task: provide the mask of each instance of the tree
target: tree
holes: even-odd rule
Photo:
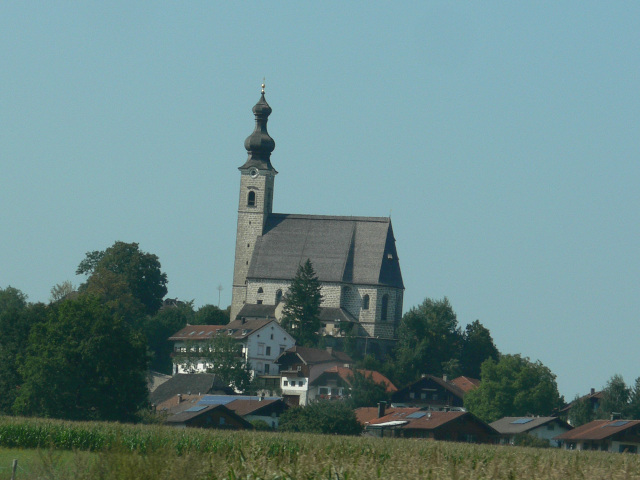
[[[353,408],[367,407],[376,406],[379,401],[389,401],[389,396],[385,383],[376,383],[370,372],[367,376],[364,372],[357,370],[353,370],[353,376],[350,380],[351,384],[349,404]]]
[[[80,289],[109,294],[106,285],[118,280],[122,282],[118,289],[119,293],[123,293],[123,286],[126,286],[131,295],[142,304],[144,311],[148,314],[154,314],[162,305],[162,300],[167,293],[167,275],[161,271],[161,266],[157,256],[140,250],[137,243],[127,243],[118,241],[104,251],[87,252],[86,257],[78,266],[76,273],[88,275],[87,283]]]
[[[286,431],[328,434],[351,435],[359,435],[363,429],[362,425],[358,422],[355,413],[346,402],[336,401],[318,401],[310,404],[304,407],[297,406],[285,411],[280,418],[279,425],[279,430]]]
[[[531,362],[528,358],[517,355],[503,355],[497,362],[490,358],[483,363],[481,369],[481,383],[479,387],[467,393],[464,398],[464,405],[471,412],[486,422],[491,422],[506,416],[543,415],[550,415],[563,404],[563,400],[558,391],[554,374],[540,362]]]
[[[17,369],[21,362],[20,357],[24,351],[31,327],[45,315],[45,306],[41,304],[27,304],[27,296],[17,289],[9,286],[5,289],[0,288],[0,392],[0,414],[9,414],[22,382],[22,377]]]
[[[627,418],[634,419],[640,419],[640,377],[637,377],[634,384],[630,391],[629,400],[628,414]]]
[[[87,296],[82,296],[77,299],[63,301],[48,308],[46,320],[33,326],[30,333],[22,364],[18,370],[24,379],[13,407],[14,412],[18,414],[80,420],[112,420],[129,421],[136,418],[136,414],[147,402],[146,374],[147,370],[146,346],[143,336],[139,334],[95,298]]]
[[[631,390],[626,385],[622,376],[618,374],[614,374],[608,381],[604,389],[597,413],[597,417],[603,419],[609,419],[613,413],[620,414],[624,419],[628,413]]]
[[[581,398],[577,395],[572,404],[568,416],[569,423],[574,427],[580,426],[590,422],[595,419],[596,415],[592,404],[588,398]]]
[[[480,369],[482,363],[489,358],[498,361],[499,357],[499,352],[494,343],[489,330],[482,325],[479,320],[475,320],[472,324],[467,325],[462,337],[462,346],[460,356],[460,363],[462,374],[474,378],[479,378],[481,372]]]
[[[281,323],[282,327],[295,338],[300,345],[315,346],[318,341],[318,331],[320,327],[320,321],[319,316],[321,299],[322,299],[320,283],[313,268],[311,261],[307,259],[305,263],[299,266],[298,270],[284,298],[283,316]]]
[[[188,323],[192,324],[195,316],[192,302],[179,303],[181,304],[161,308],[156,314],[145,318],[143,323],[142,328],[147,340],[149,349],[151,353],[151,362],[150,367],[159,372],[170,374],[172,373],[172,364],[171,354],[173,350],[173,346],[172,342],[168,341],[169,337],[185,327]]]
[[[53,303],[61,300],[72,294],[76,290],[70,280],[68,280],[56,285],[51,288],[50,302]]]
[[[224,325],[228,324],[230,320],[229,315],[229,310],[222,310],[215,305],[207,304],[199,308],[195,313],[192,324],[197,325]]]
[[[186,346],[184,353],[176,357],[176,362],[182,364],[185,370],[195,372],[198,362],[205,362],[208,366],[207,371],[214,374],[220,382],[231,386],[238,391],[245,391],[250,388],[251,380],[251,368],[242,355],[242,345],[232,337],[219,333],[207,342],[192,342]]]
[[[442,376],[444,363],[458,357],[461,340],[461,335],[456,315],[446,297],[441,300],[435,301],[428,298],[419,306],[413,308],[402,317],[398,332],[398,344],[396,348],[396,378],[400,384],[407,383],[418,378],[423,372]]]

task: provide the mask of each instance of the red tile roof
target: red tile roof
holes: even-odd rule
[[[433,430],[462,416],[471,414],[464,411],[425,411],[418,408],[396,408],[391,412],[380,418],[377,418],[369,421],[369,425],[376,425],[390,422],[403,421],[409,422],[403,428],[427,430]],[[413,414],[421,411],[424,415],[419,418],[406,418]]]
[[[460,376],[450,381],[450,383],[456,386],[460,389],[466,393],[480,386],[480,380],[464,376]]]
[[[380,383],[384,384],[388,393],[392,393],[398,390],[393,383],[386,377],[377,371],[358,369],[358,372],[368,378],[372,378],[375,383]],[[353,376],[353,370],[343,367],[334,366],[324,371],[323,374],[330,373],[337,373],[346,383],[351,384],[351,380]]]
[[[555,439],[568,441],[573,440],[603,440],[621,432],[640,425],[640,420],[595,420],[591,422],[559,435]]]

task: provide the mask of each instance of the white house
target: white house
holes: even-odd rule
[[[275,362],[276,358],[282,353],[295,345],[295,340],[273,319],[265,319],[245,320],[239,319],[227,325],[188,325],[173,335],[168,339],[174,342],[174,352],[178,354],[187,352],[187,349],[201,348],[197,344],[205,344],[217,335],[228,335],[235,339],[241,346],[241,353],[245,361],[249,363],[253,376],[271,376],[279,374],[278,366]],[[194,373],[205,372],[213,365],[209,365],[203,360],[196,363],[195,372],[186,370],[184,365],[178,362],[176,357],[173,367],[174,374],[181,373]]]

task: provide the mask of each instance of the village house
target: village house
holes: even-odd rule
[[[504,444],[515,445],[517,436],[527,434],[548,442],[550,446],[559,447],[561,443],[554,438],[572,429],[568,423],[556,417],[505,417],[489,424],[500,434],[500,443]]]
[[[239,395],[180,395],[158,404],[155,411],[160,415],[166,415],[167,419],[173,418],[177,415],[187,411],[194,413],[205,411],[203,407],[222,405],[240,417],[247,422],[262,421],[272,429],[277,429],[280,417],[289,407],[278,397],[251,396]]]
[[[348,398],[353,385],[354,375],[354,369],[338,366],[334,366],[324,371],[314,380],[309,383],[308,401],[319,400],[339,400]],[[390,394],[398,390],[391,381],[379,372],[375,371],[359,369],[357,372],[366,378],[371,380],[376,383],[384,385],[387,393]]]
[[[284,297],[300,265],[310,260],[321,285],[322,300],[320,314],[323,335],[340,336],[347,330],[358,338],[367,338],[371,352],[389,351],[396,336],[396,329],[402,314],[404,287],[390,217],[354,217],[273,213],[274,183],[277,172],[271,162],[271,156],[276,144],[267,131],[267,120],[272,111],[265,99],[263,86],[262,95],[253,109],[255,117],[255,130],[244,142],[249,157],[240,168],[240,188],[231,312],[231,320],[266,318],[281,318]]]
[[[595,450],[611,452],[628,453],[638,453],[640,448],[640,420],[595,420],[584,425],[575,428],[554,438],[562,443],[564,448],[570,450]]]
[[[365,426],[365,430],[368,435],[382,437],[422,438],[436,440],[475,443],[495,443],[498,434],[493,428],[470,413],[463,411],[429,411],[418,408],[391,408],[387,411],[382,402],[377,409],[369,408],[357,409],[356,414],[359,421]]]
[[[174,363],[173,368],[174,374],[206,372],[212,366],[208,360],[204,358],[195,362],[195,366],[189,370],[181,360],[181,354],[185,354],[189,351],[201,352],[209,348],[210,341],[218,335],[227,335],[238,342],[238,352],[250,366],[254,376],[270,376],[278,380],[279,370],[275,360],[281,353],[295,345],[295,340],[273,319],[260,319],[248,320],[240,319],[225,325],[189,325],[172,335],[169,340],[174,342]]]
[[[276,360],[280,371],[280,386],[285,402],[290,405],[306,405],[310,400],[309,394],[310,384],[323,372],[331,367],[342,366],[349,366],[353,361],[347,354],[331,349],[333,348],[321,349],[295,346],[280,354]]]
[[[223,405],[196,405],[188,408],[181,412],[170,416],[166,419],[166,423],[171,426],[182,428],[188,427],[197,428],[210,428],[232,430],[253,429],[253,425]]]
[[[400,389],[391,395],[391,402],[396,406],[428,408],[431,410],[440,410],[463,409],[463,399],[465,392],[453,383],[444,378],[426,374],[416,381]]]

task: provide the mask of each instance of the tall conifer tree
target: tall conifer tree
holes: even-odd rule
[[[305,263],[299,266],[298,270],[284,298],[285,304],[283,310],[282,326],[296,339],[298,344],[306,346],[315,346],[318,342],[318,331],[320,327],[320,305],[322,297],[320,284],[311,262],[308,258]]]

